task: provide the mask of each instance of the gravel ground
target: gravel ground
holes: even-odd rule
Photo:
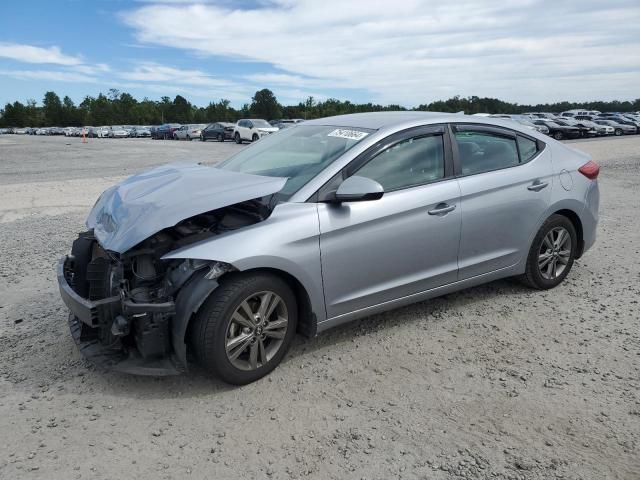
[[[577,262],[567,280],[553,291],[533,292],[512,281],[500,281],[361,320],[312,339],[298,338],[282,365],[266,379],[236,389],[215,381],[196,368],[181,377],[147,378],[95,371],[79,354],[68,333],[65,310],[57,292],[53,265],[65,254],[99,192],[122,176],[173,160],[218,161],[241,147],[231,144],[94,139],[84,146],[77,138],[4,136],[0,138],[0,471],[0,478],[134,478],[143,479],[185,478],[440,479],[450,478],[569,479],[640,479],[640,336],[638,306],[640,295],[640,136],[574,143],[601,164],[601,219],[596,246]]]

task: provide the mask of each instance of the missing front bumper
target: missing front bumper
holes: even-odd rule
[[[99,368],[131,374],[162,376],[183,373],[186,369],[185,363],[178,361],[173,354],[152,357],[143,356],[137,346],[106,345],[94,334],[98,329],[111,328],[113,320],[120,315],[130,315],[137,316],[139,321],[146,315],[171,315],[176,312],[174,302],[154,303],[137,303],[118,297],[112,297],[95,301],[88,300],[75,292],[68,279],[70,274],[69,257],[65,257],[59,263],[57,271],[58,284],[63,301],[70,310],[69,323],[72,336],[80,351],[84,356]],[[169,336],[168,326],[165,334]]]

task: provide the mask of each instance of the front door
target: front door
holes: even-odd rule
[[[440,128],[414,130],[396,137],[389,146],[362,162],[357,159],[352,162],[361,165],[348,173],[370,178],[380,183],[386,189],[383,197],[377,200],[336,204],[322,203],[318,205],[322,270],[326,307],[329,318],[400,298],[455,281],[457,276],[457,259],[461,221],[458,181],[449,174],[450,151],[445,146],[444,130]]]

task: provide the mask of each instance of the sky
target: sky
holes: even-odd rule
[[[4,1],[0,18],[0,106],[9,101],[40,100],[48,89],[78,101],[113,88],[131,93],[137,98],[183,95],[197,106],[227,98],[235,107],[248,103],[257,89],[270,88],[282,104],[295,104],[311,96],[320,101],[329,98],[412,107],[457,95],[489,97],[525,104],[561,101],[630,100],[640,97],[640,0],[517,0],[452,0],[252,0],[30,0],[26,9],[24,2]]]

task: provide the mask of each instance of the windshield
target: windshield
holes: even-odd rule
[[[273,126],[264,120],[256,119],[258,120],[251,120],[255,128],[269,128]]]
[[[266,137],[216,166],[216,168],[238,172],[275,177],[284,177],[288,179],[280,194],[287,199],[339,157],[369,135],[374,130],[359,128],[342,128],[334,126],[297,125]]]

